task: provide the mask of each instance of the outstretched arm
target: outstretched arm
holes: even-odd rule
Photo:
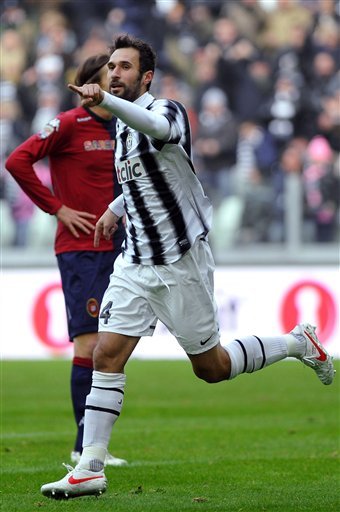
[[[102,90],[98,84],[85,84],[81,88],[69,83],[69,89],[79,94],[83,106],[89,107],[99,105],[112,113],[130,127],[153,138],[160,140],[168,140],[170,133],[170,126],[169,122],[165,116],[150,111],[134,103],[112,95]]]

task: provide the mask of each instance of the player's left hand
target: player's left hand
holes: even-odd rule
[[[68,84],[68,88],[72,91],[77,93],[81,99],[81,105],[89,107],[97,105],[103,101],[104,97],[104,92],[98,84],[85,84],[80,87],[72,84]]]
[[[96,223],[94,238],[94,248],[99,246],[101,236],[103,236],[106,240],[110,240],[114,232],[118,229],[118,225],[119,217],[116,215],[108,208]]]
[[[91,221],[95,221],[96,215],[86,212],[75,210],[66,206],[67,205],[62,205],[60,209],[56,212],[56,216],[58,220],[64,224],[69,230],[75,238],[79,238],[78,230],[80,230],[87,235],[91,233],[95,228]]]

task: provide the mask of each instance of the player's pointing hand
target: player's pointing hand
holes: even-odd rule
[[[80,97],[82,106],[86,106],[88,107],[95,106],[102,102],[104,98],[104,92],[98,84],[85,84],[79,87],[73,84],[68,84],[68,88],[72,91],[77,93]]]
[[[118,225],[119,217],[116,215],[108,208],[96,223],[94,238],[94,248],[99,246],[101,236],[103,236],[106,240],[110,240],[114,232],[118,229]]]

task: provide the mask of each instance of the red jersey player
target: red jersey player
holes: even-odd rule
[[[77,425],[77,436],[70,460],[77,463],[82,452],[83,422],[86,396],[90,392],[92,380],[92,355],[97,340],[98,316],[100,303],[113,269],[114,260],[120,252],[125,233],[122,224],[112,240],[108,241],[103,238],[99,247],[95,248],[93,242],[95,223],[113,199],[121,193],[121,187],[117,180],[114,166],[115,132],[116,118],[101,107],[85,108],[80,106],[59,114],[38,133],[32,136],[13,151],[6,162],[6,168],[24,191],[38,207],[47,213],[57,217],[57,227],[55,239],[55,250],[61,277],[67,315],[69,338],[73,341],[74,351],[71,379],[71,391],[74,414]],[[104,54],[88,58],[79,68],[75,82],[80,86],[89,81],[100,83],[106,89],[108,56]],[[53,191],[43,185],[34,170],[34,163],[48,156]],[[127,462],[108,453],[106,459],[106,465],[121,465]]]

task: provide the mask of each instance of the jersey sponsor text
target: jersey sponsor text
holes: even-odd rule
[[[121,184],[125,183],[129,181],[134,180],[147,175],[146,169],[144,167],[140,159],[137,157],[120,162],[116,165],[118,182]]]
[[[113,140],[94,140],[90,141],[84,141],[84,147],[85,151],[106,150],[111,150],[111,151],[115,149],[115,141]]]

